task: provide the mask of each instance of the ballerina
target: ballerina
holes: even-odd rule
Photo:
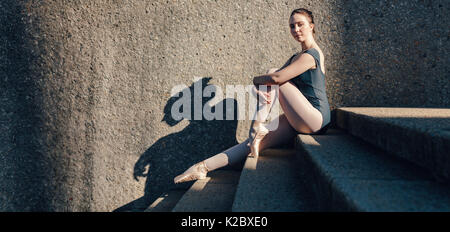
[[[271,69],[264,75],[254,77],[255,92],[259,97],[258,105],[255,119],[252,122],[247,140],[209,158],[195,164],[173,179],[175,183],[179,183],[206,178],[208,172],[240,161],[249,155],[258,158],[259,152],[267,148],[277,146],[292,140],[298,134],[321,134],[325,133],[330,123],[330,108],[326,94],[324,57],[322,51],[315,41],[314,19],[311,11],[303,8],[293,10],[288,20],[292,37],[301,44],[302,51],[294,54],[280,69]],[[284,113],[277,118],[265,124],[273,103],[278,100]],[[276,129],[272,130],[266,129],[275,127],[277,125]],[[260,86],[267,86],[267,88],[260,88]]]

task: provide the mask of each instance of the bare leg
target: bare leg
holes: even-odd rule
[[[269,115],[271,109],[276,99],[276,88],[269,86],[268,85],[266,90],[265,88],[265,91],[262,87],[259,91],[264,92],[264,93],[269,95],[270,97],[270,102],[268,103],[259,97],[258,98],[258,102],[256,114],[254,123],[255,122],[259,122],[261,123],[265,122]]]
[[[239,162],[247,157],[250,152],[250,149],[247,145],[249,139],[228,149],[220,153],[205,160],[206,165],[209,171],[214,170],[225,166],[229,164],[234,164]],[[273,123],[277,120],[278,126],[276,130],[271,131],[265,136],[260,145],[261,150],[278,145],[282,144],[290,139],[294,138],[297,133],[291,126],[288,121],[285,115],[280,115],[278,119],[276,119],[269,123]]]
[[[222,152],[205,160],[205,163],[209,170],[214,170],[225,166],[229,164],[234,164],[242,160],[250,153],[250,149],[248,146],[250,139],[248,139],[240,144],[234,146]],[[286,116],[282,115],[277,119],[269,123],[269,128],[273,128],[270,124],[274,124],[278,120],[278,125],[277,129],[268,133],[261,142],[258,149],[258,152],[263,149],[284,143],[287,139],[292,138],[298,133],[289,124]],[[254,121],[252,121],[251,128],[256,127],[263,123],[267,119],[274,102],[278,99],[275,99],[276,93],[276,88],[268,88],[266,92],[270,94],[270,103],[258,101],[258,109],[256,113],[256,117]],[[267,71],[268,74],[275,72],[278,69],[272,68]]]
[[[280,104],[289,122],[294,129],[302,133],[312,133],[317,131],[320,129],[322,122],[322,114],[315,108],[311,104],[295,85],[290,82],[286,82],[279,86],[279,98]],[[272,100],[270,104],[264,104],[264,102],[260,103],[256,119],[253,123],[263,122],[267,119],[270,109],[274,103],[276,94],[275,92],[276,88],[269,88],[267,92],[270,93],[271,100]],[[277,71],[277,69],[273,68],[266,73],[269,74]]]
[[[282,84],[279,88],[279,98],[280,104],[290,124],[293,128],[299,132],[304,133],[313,133],[320,130],[322,122],[322,114],[315,108],[311,104],[300,91],[295,85],[290,82],[287,82]]]
[[[279,98],[280,104],[284,112],[284,114],[279,117],[279,125],[277,130],[269,132],[264,138],[259,145],[258,152],[270,147],[272,147],[281,144],[294,137],[298,132],[303,133],[314,133],[320,129],[322,122],[322,114],[315,108],[311,104],[299,90],[297,87],[290,82],[286,82],[279,87]]]
[[[278,125],[277,129],[269,132],[260,143],[260,151],[264,150],[265,149],[277,146],[288,142],[295,137],[298,133],[289,123],[285,114],[283,114],[279,116],[278,121]],[[275,120],[273,120],[269,125],[270,127],[270,124],[275,122]]]
[[[199,179],[205,178],[207,172],[223,167],[229,164],[233,164],[239,162],[247,157],[250,152],[250,148],[247,146],[249,139],[228,149],[205,160],[196,164],[174,179],[175,183],[179,183]],[[286,115],[282,115],[277,119],[272,120],[269,124],[278,123],[277,129],[269,132],[260,143],[260,148],[261,150],[284,143],[295,137],[297,133],[292,127],[288,121]]]
[[[277,93],[276,92],[277,89],[269,86],[267,86],[267,89],[261,89],[259,90],[270,96],[270,102],[268,103],[262,100],[261,97],[257,96],[257,109],[255,117],[255,120],[252,121],[250,128],[249,137],[252,137],[251,132],[252,134],[252,128],[258,127],[259,126],[266,121],[269,115],[271,109],[273,105],[276,100],[275,98]],[[267,71],[267,75],[274,72],[278,69],[272,68]]]
[[[283,115],[269,123],[268,127],[278,119],[278,125],[277,129],[269,132],[262,140],[259,146],[259,151],[285,143],[286,141],[295,137],[299,132],[304,133],[312,133],[317,131],[320,129],[322,122],[322,114],[315,108],[311,104],[297,88],[297,87],[288,81],[279,87],[279,101],[284,113]],[[208,169],[212,170],[231,164],[237,163],[246,157],[251,152],[247,145],[250,139],[248,139],[240,144],[233,146],[225,151],[205,160]],[[272,98],[272,104],[275,99]]]
[[[239,161],[246,157],[250,153],[250,148],[247,146],[248,140],[247,140],[242,143],[236,145],[222,152],[211,157],[192,166],[183,173],[175,177],[174,180],[175,183],[181,183],[183,182],[206,178],[206,173],[214,170]]]
[[[250,153],[250,149],[247,145],[248,143],[248,139],[242,143],[235,145],[232,147],[220,153],[205,160],[206,167],[210,170],[214,170],[225,166],[229,164],[234,164],[239,162],[240,161]]]
[[[273,88],[269,86],[267,86],[267,88],[264,92],[270,95],[270,103],[265,102],[263,101],[259,101],[262,99],[258,98],[258,103],[255,121],[260,122],[265,122],[268,117],[269,114],[274,102],[275,102],[276,90],[276,88]],[[267,74],[273,73],[277,71],[277,69],[273,68],[272,68],[267,71]]]
[[[249,144],[251,152],[251,156],[255,157],[259,157],[260,144],[263,139],[270,131],[265,127],[264,123],[267,119],[275,101],[277,101],[276,97],[278,88],[277,85],[275,89],[274,86],[267,87],[266,85],[267,89],[261,88],[258,90],[257,99],[258,100],[256,116],[255,120],[252,122],[249,133]],[[276,71],[276,69],[271,69],[267,71],[267,75]],[[277,124],[273,124],[274,128],[276,128]],[[264,95],[266,97],[261,97],[260,95]]]
[[[322,116],[320,112],[312,106],[308,100],[304,96],[292,83],[286,82],[279,87],[279,98],[280,104],[285,114],[274,120],[269,124],[278,123],[278,128],[267,133],[263,138],[259,139],[257,146],[252,143],[252,149],[248,148],[249,139],[226,150],[199,163],[194,165],[182,174],[173,179],[176,183],[203,178],[205,178],[207,172],[238,162],[247,157],[251,150],[257,153],[261,150],[284,143],[295,136],[298,132],[307,133],[315,132],[320,129],[322,121]],[[274,101],[274,91],[271,91],[271,102],[264,105],[258,109],[256,122],[259,124],[266,120]]]

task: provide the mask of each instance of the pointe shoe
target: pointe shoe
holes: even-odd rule
[[[258,158],[259,154],[259,147],[260,143],[265,136],[266,135],[270,132],[269,131],[264,125],[260,124],[259,126],[253,128],[254,132],[255,133],[251,133],[253,138],[249,144],[251,150],[250,157],[253,157]]]
[[[191,181],[201,179],[205,179],[206,177],[207,172],[209,171],[204,161],[202,161],[192,166],[183,173],[174,178],[174,183],[178,184],[179,183]]]

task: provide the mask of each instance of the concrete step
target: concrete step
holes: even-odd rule
[[[294,149],[268,149],[263,151],[258,159],[252,157],[248,157],[242,171],[232,209],[233,212],[290,212],[313,211],[315,209],[312,195],[308,191],[302,183],[304,179],[302,174],[299,170]]]
[[[182,197],[185,194],[186,190],[172,190],[167,193],[162,194],[159,198],[154,201],[145,211],[146,212],[169,212],[172,210]]]
[[[450,211],[450,185],[436,182],[428,171],[412,163],[388,154],[378,148],[340,130],[330,129],[326,135],[298,135],[296,143],[297,155],[303,164],[302,168],[311,173],[307,180],[316,195],[320,210],[325,211],[381,211],[385,212],[394,211],[408,212],[413,211]]]
[[[171,212],[230,212],[240,174],[240,171],[232,170],[216,170],[209,173],[208,174],[206,179],[196,181],[190,188],[181,198]]]
[[[384,108],[374,107],[370,108],[356,107],[344,107],[336,110],[336,122],[337,126],[346,130],[351,134],[392,154],[415,163],[431,171],[437,180],[446,181],[450,179],[450,109],[414,108]]]

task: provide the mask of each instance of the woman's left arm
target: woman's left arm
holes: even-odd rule
[[[294,59],[291,64],[290,64],[285,68],[273,73],[260,76],[253,77],[253,83],[255,86],[264,85],[279,85],[290,80],[291,79],[297,76],[311,68],[316,66],[314,58],[308,53],[302,53],[298,59]]]

